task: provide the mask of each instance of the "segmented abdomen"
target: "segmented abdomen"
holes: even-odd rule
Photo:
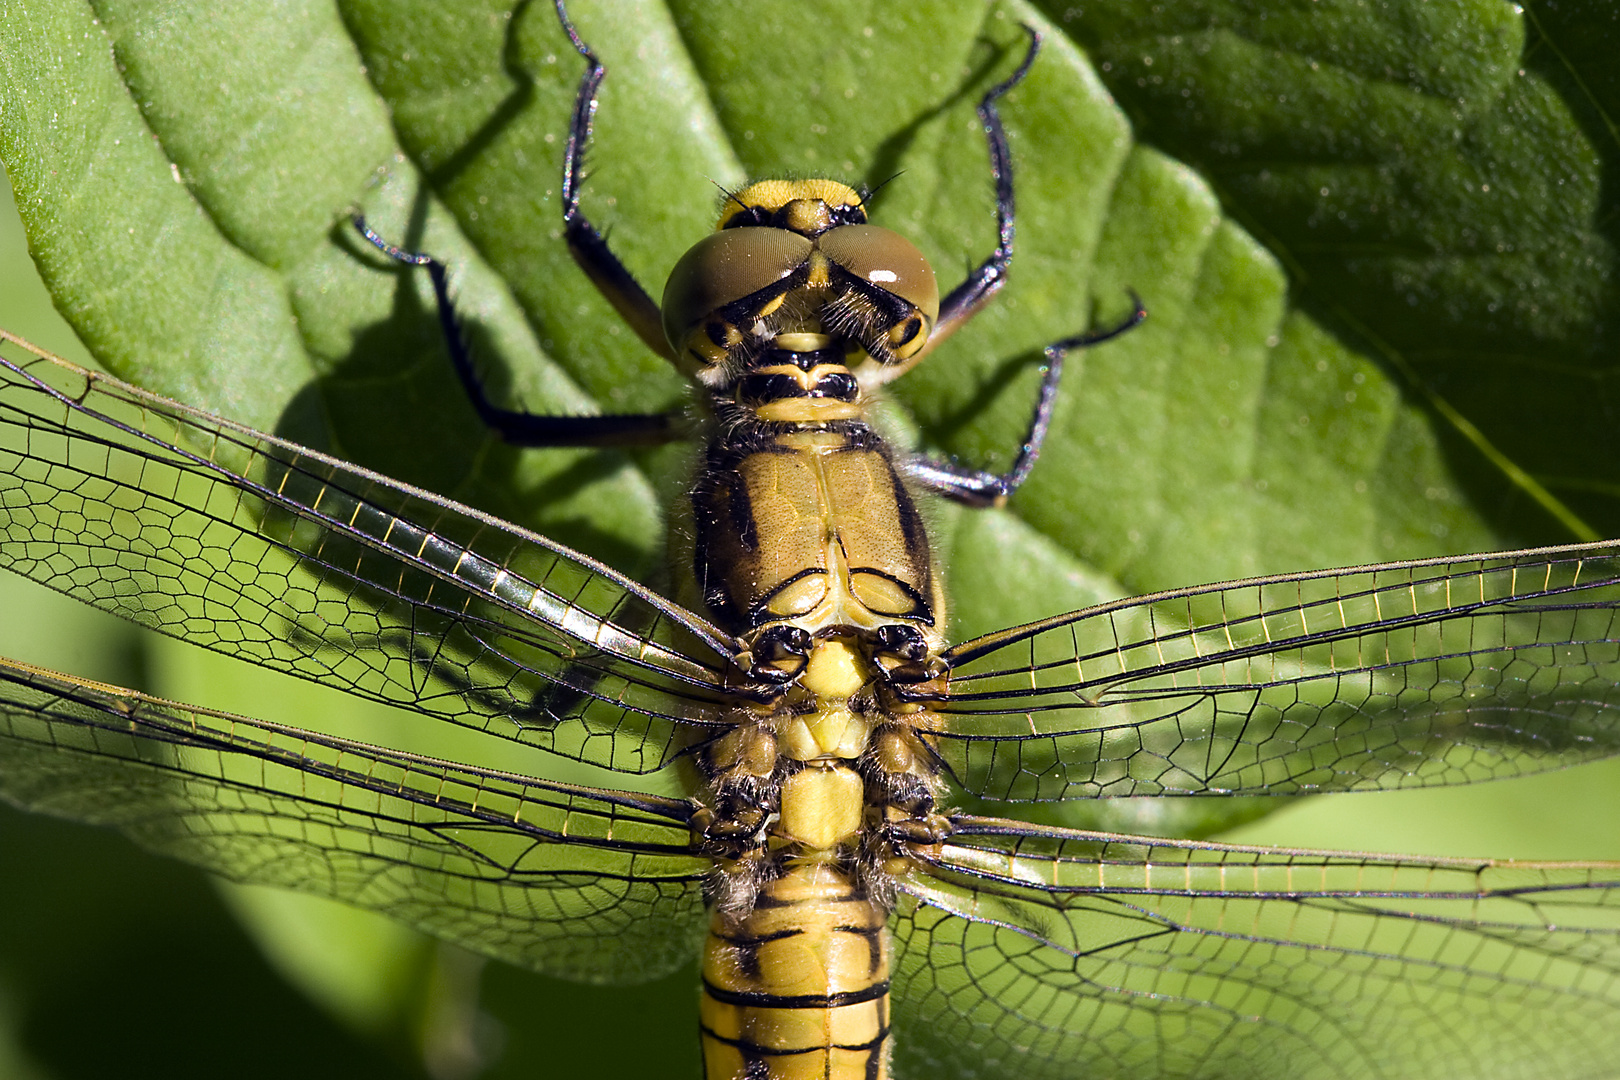
[[[704,949],[701,1015],[706,1080],[882,1080],[887,1076],[890,948],[884,908],[865,897],[847,872],[830,862],[807,860],[761,888],[751,912],[741,918],[714,911]]]

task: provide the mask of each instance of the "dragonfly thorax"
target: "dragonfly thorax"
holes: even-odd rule
[[[937,647],[944,601],[922,519],[882,440],[860,420],[825,426],[766,424],[740,417],[712,439],[693,491],[694,567],[700,596],[718,622],[751,643],[792,647],[795,641],[841,633],[918,637]],[[787,651],[805,655],[802,644]]]

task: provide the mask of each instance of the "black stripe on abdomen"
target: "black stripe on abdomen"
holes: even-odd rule
[[[888,980],[874,983],[864,989],[823,995],[777,995],[766,992],[739,991],[720,988],[705,980],[702,985],[705,993],[722,1004],[758,1009],[831,1009],[877,1000],[889,994],[890,985]]]

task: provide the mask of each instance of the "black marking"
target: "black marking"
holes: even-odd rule
[[[740,947],[737,952],[736,960],[739,972],[742,977],[750,982],[756,982],[760,980],[763,974],[758,947]]]
[[[920,632],[913,626],[902,624],[886,624],[873,631],[872,638],[877,651],[906,661],[919,662],[927,658],[928,647]]]
[[[826,568],[821,566],[809,566],[791,576],[750,608],[749,614],[750,626],[756,626],[781,618],[769,611],[768,605],[773,598],[803,579],[818,575],[825,576],[828,572]]]
[[[895,500],[898,522],[908,550],[917,566],[922,570],[925,581],[931,574],[930,546],[927,540],[925,524],[917,510],[914,502],[891,466],[890,473],[895,485]]]
[[[869,945],[869,975],[875,975],[885,968],[882,947],[884,925],[871,926],[873,927],[837,926],[834,931],[864,939]]]
[[[732,343],[733,326],[720,320],[711,320],[705,324],[704,331],[710,342],[720,349],[728,349]]]
[[[790,365],[807,372],[811,371],[818,366],[843,366],[846,355],[842,345],[835,344],[826,348],[802,352],[775,348],[767,348],[752,365],[755,369],[779,365]]]
[[[738,991],[719,988],[704,978],[703,989],[705,994],[722,1004],[754,1009],[821,1010],[840,1008],[876,1001],[888,995],[891,983],[886,979],[872,984],[860,990],[821,995],[777,995],[766,992]]]
[[[855,1053],[879,1051],[890,1035],[890,1027],[885,1023],[880,1027],[877,1035],[870,1041],[858,1044],[837,1044],[788,1049],[767,1047],[746,1039],[733,1039],[720,1035],[705,1024],[700,1024],[702,1035],[718,1043],[735,1048],[751,1063],[762,1058],[790,1057],[813,1053],[823,1053],[835,1050]]]
[[[931,626],[935,623],[928,604],[917,590],[905,582],[886,572],[870,567],[851,567],[849,573],[852,580],[858,575],[862,575],[880,578],[891,583],[905,593],[912,603],[912,610],[906,613],[890,614],[885,617],[897,618]],[[929,572],[928,564],[924,560],[921,569],[925,581]]]
[[[738,395],[741,400],[752,403],[764,403],[784,399],[809,397],[812,393],[796,378],[783,372],[768,373],[752,373],[743,378],[739,386]]]
[[[832,370],[817,378],[809,396],[831,398],[835,400],[852,403],[856,401],[859,395],[859,384],[854,375],[846,370]]]
[[[806,932],[803,928],[793,928],[768,934],[739,936],[717,933],[712,934],[716,939],[741,948],[752,948],[756,949],[774,941],[784,940],[801,935]]]
[[[847,443],[836,452],[862,451],[887,456],[887,445],[882,438],[865,423],[852,424],[845,433]],[[897,491],[901,487],[896,480]]]
[[[739,400],[757,405],[785,399],[802,399],[807,398],[830,399],[853,403],[859,397],[859,382],[852,374],[842,367],[821,373],[808,388],[798,379],[783,372],[753,372],[743,377],[739,385],[737,395]],[[775,354],[784,358],[784,363],[806,354]]]
[[[756,902],[756,909],[770,909],[775,910],[802,906],[805,901],[793,899],[784,899],[768,894],[762,894]],[[818,903],[835,904],[866,903],[865,899],[852,886],[838,896],[826,896],[818,898]]]

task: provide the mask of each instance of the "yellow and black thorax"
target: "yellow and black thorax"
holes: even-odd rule
[[[864,415],[874,384],[924,349],[940,308],[933,269],[913,244],[890,230],[868,224],[862,199],[851,187],[829,180],[763,181],[729,196],[717,230],[688,251],[670,275],[661,307],[665,332],[683,367],[707,392],[716,425],[694,488],[695,569],[703,601],[721,624],[742,635],[791,626],[811,636],[838,628],[866,633],[899,623],[927,635],[940,619],[939,587],[921,518],[884,443]]]

